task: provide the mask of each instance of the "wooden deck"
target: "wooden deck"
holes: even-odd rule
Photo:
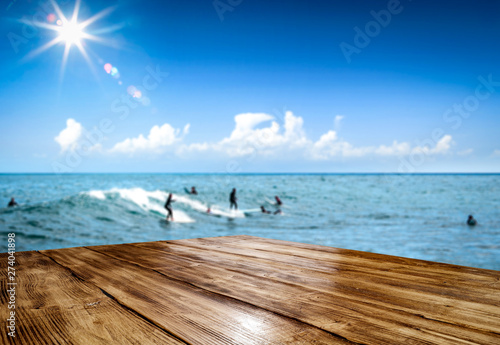
[[[6,344],[334,344],[500,344],[500,272],[327,247],[272,240],[247,236],[224,237],[88,247],[16,253],[16,339],[7,336],[7,254],[0,254],[1,279],[0,342]]]

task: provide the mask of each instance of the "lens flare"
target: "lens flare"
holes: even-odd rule
[[[111,71],[110,73],[113,78],[118,79],[120,76],[118,69],[116,67],[112,67]]]
[[[47,21],[50,23],[52,23],[56,21],[56,17],[55,14],[51,13],[47,15]]]
[[[132,96],[133,98],[140,99],[142,98],[142,92],[134,86],[132,85],[130,85],[127,89],[128,94]]]
[[[104,70],[105,70],[107,74],[110,74],[113,67],[112,66],[110,63],[106,63],[104,66]]]

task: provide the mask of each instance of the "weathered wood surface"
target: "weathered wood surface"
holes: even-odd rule
[[[500,344],[500,272],[327,247],[242,236],[224,237],[74,248],[17,254],[16,279],[18,283],[16,300],[17,336],[14,340],[7,335],[6,255],[0,254],[2,285],[0,314],[2,327],[0,338],[4,344],[129,344],[347,344]]]

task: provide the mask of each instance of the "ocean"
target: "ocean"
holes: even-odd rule
[[[16,251],[37,250],[81,246],[235,235],[241,234],[365,251],[482,268],[500,270],[500,174],[194,174],[0,174],[0,234],[3,239],[2,252],[7,252],[7,233],[16,233]],[[174,194],[173,210],[175,222],[166,222],[164,204],[169,192]],[[236,187],[239,208],[237,212],[229,210],[229,192]],[[260,211],[260,205],[273,212],[278,209],[274,202],[274,196],[279,196],[283,203],[280,214],[265,214]],[[471,227],[465,223],[470,213],[478,220],[477,226]],[[15,197],[20,206],[10,208],[6,207],[11,197]],[[189,195],[184,189],[195,185],[199,195]],[[211,215],[206,213],[208,206],[212,211]]]

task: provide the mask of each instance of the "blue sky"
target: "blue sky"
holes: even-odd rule
[[[142,1],[61,1],[57,2],[16,0],[2,9],[0,49],[2,53],[0,87],[2,106],[0,114],[0,172],[494,172],[500,172],[500,142],[498,138],[500,99],[500,26],[498,1],[454,1],[452,8],[447,2],[415,1],[256,1],[240,0],[146,2]],[[57,25],[57,20],[70,19],[77,4],[79,24],[96,17],[76,39],[68,34],[68,24]],[[54,39],[55,45],[36,55],[38,49]],[[66,45],[70,48],[65,63],[63,57]]]

